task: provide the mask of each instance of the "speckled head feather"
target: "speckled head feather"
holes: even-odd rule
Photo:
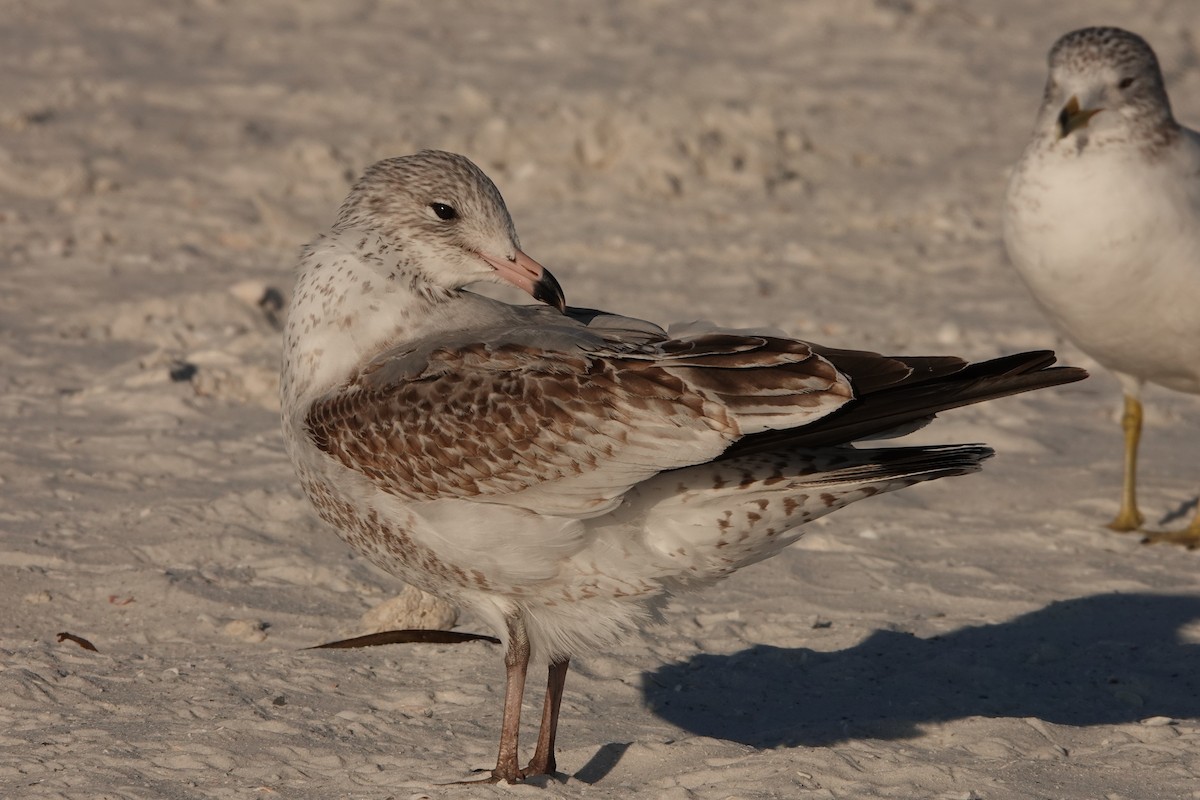
[[[1124,29],[1113,27],[1088,27],[1069,32],[1058,39],[1049,52],[1048,61],[1051,70],[1064,67],[1082,71],[1103,62],[1123,71],[1134,73],[1145,71],[1154,73],[1162,84],[1161,71],[1154,51],[1142,37]]]
[[[1143,38],[1131,32],[1115,27],[1088,27],[1065,34],[1053,46],[1048,54],[1049,75],[1044,94],[1043,111],[1057,114],[1071,97],[1077,96],[1080,104],[1087,105],[1084,92],[1103,109],[1099,122],[1110,126],[1112,118],[1120,116],[1130,128],[1129,132],[1141,142],[1151,142],[1156,148],[1172,138],[1177,126],[1173,116],[1156,53]]]
[[[438,150],[424,150],[412,155],[382,160],[370,166],[354,186],[339,210],[333,229],[337,231],[353,228],[394,236],[401,231],[418,230],[445,237],[450,229],[440,223],[432,205],[439,204],[452,208],[460,218],[500,227],[506,232],[514,246],[520,247],[516,229],[499,190],[483,171],[465,156]]]

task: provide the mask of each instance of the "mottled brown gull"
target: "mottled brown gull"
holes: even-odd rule
[[[893,357],[827,348],[787,338],[693,327],[671,335],[649,322],[569,307],[554,277],[520,250],[513,224],[497,188],[473,163],[458,154],[425,151],[376,163],[352,189],[331,230],[304,250],[287,324],[282,382],[283,431],[303,488],[322,518],[374,563],[410,583],[476,612],[493,625],[504,641],[507,679],[498,758],[489,780],[514,781],[555,770],[553,740],[570,657],[606,644],[653,617],[666,596],[710,582],[780,551],[800,536],[800,525],[854,501],[936,478],[975,472],[992,451],[981,445],[856,449],[850,442],[914,430],[944,409],[1083,378],[1082,370],[1051,367],[1053,354],[1038,351],[971,365],[952,357]],[[518,763],[518,734],[525,677],[531,657],[550,665],[540,730],[532,759],[524,769]],[[476,281],[514,284],[549,305],[514,306],[463,290]]]
[[[1200,395],[1200,137],[1174,119],[1155,52],[1140,36],[1118,28],[1095,27],[1074,31],[1061,37],[1049,52],[1049,77],[1033,135],[1010,179],[1003,221],[1009,257],[1050,319],[1087,353],[1114,372],[1124,390],[1125,471],[1120,507],[1109,527],[1119,531],[1140,530],[1144,521],[1136,501],[1136,469],[1143,414],[1141,391],[1145,382]],[[1184,532],[1150,534],[1150,538],[1200,545],[1199,513]]]

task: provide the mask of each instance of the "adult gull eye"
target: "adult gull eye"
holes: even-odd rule
[[[446,204],[438,202],[434,202],[429,205],[438,217],[443,220],[451,220],[458,217],[458,212],[452,207]]]

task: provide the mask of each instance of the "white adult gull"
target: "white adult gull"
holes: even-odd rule
[[[494,184],[466,157],[425,151],[376,163],[353,187],[332,228],[304,249],[287,323],[281,390],[285,439],[301,483],[319,513],[349,544],[387,572],[479,614],[493,625],[504,642],[507,679],[497,764],[487,780],[510,781],[553,772],[556,725],[570,657],[605,645],[651,618],[669,594],[703,585],[780,551],[800,536],[800,525],[856,500],[930,479],[973,472],[993,451],[981,445],[855,449],[855,440],[914,430],[943,409],[1083,378],[1083,370],[1052,367],[1052,353],[1027,353],[972,365],[952,357],[892,357],[823,347],[785,338],[701,329],[673,337],[649,322],[567,306],[551,273],[521,251],[509,212]],[[550,665],[540,731],[531,761],[522,769],[517,758],[520,707],[530,657]],[[512,283],[548,305],[512,305],[463,290],[474,282]]]
[[[1114,373],[1124,389],[1124,480],[1119,510],[1109,526],[1118,531],[1140,530],[1144,521],[1136,501],[1136,467],[1143,415],[1141,392],[1145,382],[1200,395],[1200,137],[1174,120],[1156,54],[1142,37],[1119,28],[1093,27],[1066,33],[1049,51],[1049,77],[1032,137],[1010,179],[1004,216],[1004,237],[1011,260],[1048,317],[1077,345]],[[1200,545],[1199,513],[1184,532],[1151,534],[1150,538]]]

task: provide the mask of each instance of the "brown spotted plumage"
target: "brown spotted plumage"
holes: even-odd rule
[[[556,280],[519,249],[511,220],[493,183],[461,155],[427,151],[374,165],[353,189],[331,231],[304,250],[287,326],[282,388],[285,439],[302,484],[318,512],[354,549],[413,585],[471,608],[493,624],[505,642],[508,678],[499,757],[490,779],[510,781],[551,771],[559,704],[570,656],[604,644],[648,620],[669,593],[703,585],[777,552],[799,537],[799,526],[853,501],[935,478],[973,472],[992,452],[982,445],[856,449],[852,441],[912,431],[943,409],[1080,378],[1082,371],[1053,367],[1050,353],[1031,353],[971,366],[957,358],[899,358],[819,347],[786,338],[689,326],[669,333],[648,322],[566,306]],[[546,704],[533,760],[523,769],[516,760],[520,705],[530,655],[549,662]],[[510,306],[463,290],[479,280],[518,285],[548,306]]]

